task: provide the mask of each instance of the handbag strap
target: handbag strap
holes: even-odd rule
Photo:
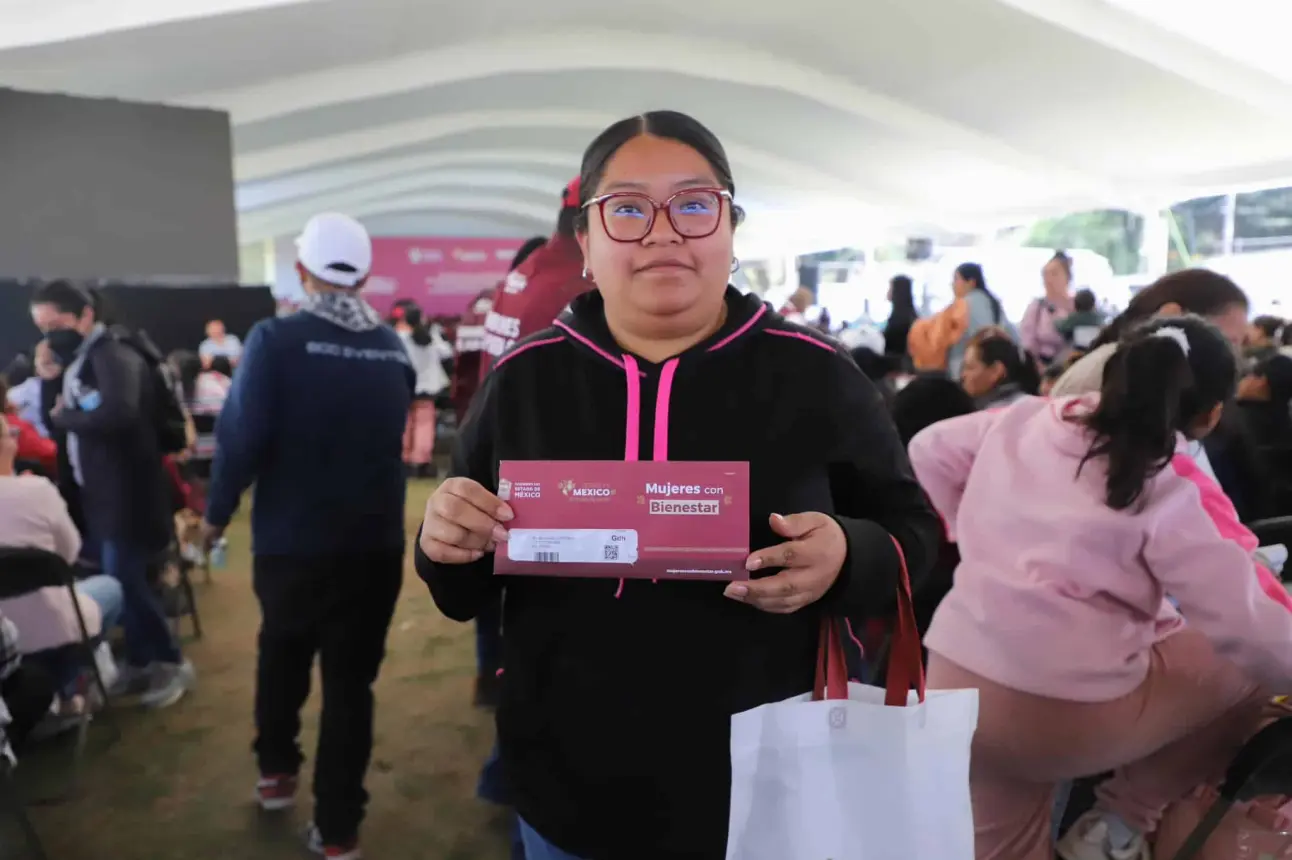
[[[848,699],[848,683],[846,657],[843,647],[838,621],[832,616],[823,617],[820,629],[816,675],[813,694],[813,701],[828,700]]]
[[[904,552],[899,542],[891,538],[899,559],[900,577],[898,592],[898,610],[894,626],[889,657],[886,690],[886,705],[901,706],[907,704],[909,690],[917,690],[919,702],[924,703],[926,696],[926,683],[923,661],[923,650],[916,620],[911,584]]]
[[[899,542],[894,538],[893,543],[899,559],[898,609],[892,632],[888,661],[885,704],[891,706],[906,706],[911,688],[917,691],[920,703],[926,699],[926,689],[921,642],[915,618],[914,603],[905,555]],[[847,699],[847,669],[839,620],[829,614],[822,619],[813,700]]]

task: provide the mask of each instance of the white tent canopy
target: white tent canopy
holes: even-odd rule
[[[877,0],[864,3],[749,4],[735,0],[664,0],[648,5],[569,0],[420,3],[412,0],[116,0],[12,0],[0,4],[0,83],[16,87],[225,108],[234,120],[241,240],[249,242],[290,234],[313,210],[340,209],[380,224],[525,235],[549,229],[560,187],[576,172],[581,151],[597,131],[617,118],[660,106],[688,111],[716,130],[733,158],[739,198],[751,212],[748,241],[804,250],[852,242],[872,231],[931,225],[972,232],[1044,214],[1103,206],[1146,209],[1196,194],[1275,183],[1292,176],[1292,61],[1280,42],[1292,13],[1267,0]]]

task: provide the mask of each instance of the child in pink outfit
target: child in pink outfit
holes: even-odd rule
[[[1064,860],[1148,860],[1147,840],[1166,805],[1203,783],[1219,778],[1235,752],[1256,727],[1268,691],[1292,689],[1292,614],[1263,591],[1246,533],[1227,499],[1187,454],[1187,442],[1210,433],[1235,385],[1235,358],[1222,334],[1197,317],[1153,321],[1129,334],[1111,360],[1098,395],[1049,401],[1037,398],[934,425],[911,441],[910,454],[917,476],[957,540],[962,559],[951,591],[937,610],[927,636],[930,688],[978,688],[981,706],[971,774],[979,860],[1050,860],[1050,807],[1061,781],[1114,769],[1116,775],[1100,787],[1098,808],[1075,825],[1057,847]]]

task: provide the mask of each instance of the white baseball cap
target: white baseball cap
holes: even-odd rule
[[[354,287],[363,281],[371,271],[373,259],[371,240],[366,230],[359,222],[347,215],[336,213],[322,213],[311,218],[296,241],[299,261],[304,268],[322,281],[344,287]]]

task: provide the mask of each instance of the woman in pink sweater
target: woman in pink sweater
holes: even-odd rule
[[[1263,592],[1231,503],[1187,454],[1188,443],[1211,432],[1235,386],[1235,356],[1220,332],[1196,316],[1154,320],[1129,334],[1111,359],[1098,395],[1052,400],[1029,398],[999,412],[983,412],[935,425],[913,439],[909,452],[918,477],[957,539],[962,559],[952,590],[939,607],[927,636],[930,688],[977,688],[981,697],[971,776],[979,860],[1039,860],[1051,858],[1050,819],[1054,790],[1061,781],[1114,769],[1116,775],[1100,787],[1098,808],[1075,825],[1058,847],[1064,860],[1148,860],[1147,840],[1166,805],[1218,776],[1256,726],[1268,692],[1292,690],[1292,614]]]

